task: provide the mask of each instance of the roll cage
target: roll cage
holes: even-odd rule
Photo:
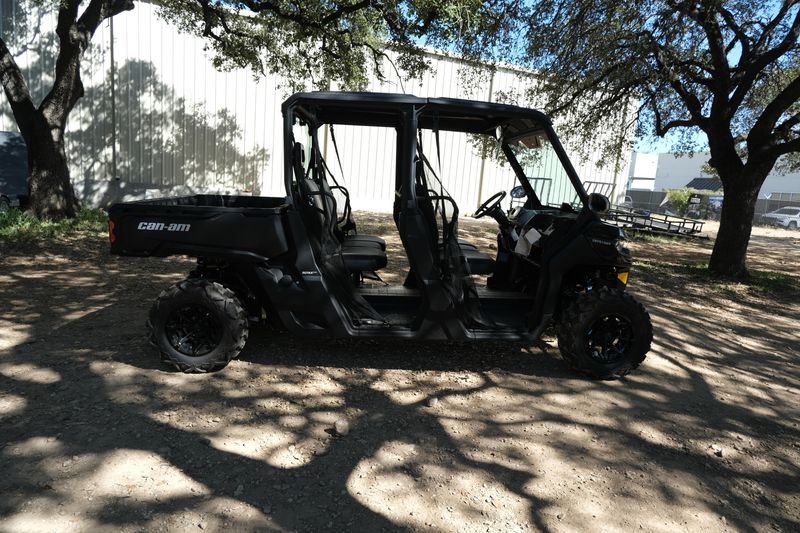
[[[581,202],[586,205],[587,193],[553,128],[547,116],[536,110],[504,104],[445,98],[425,98],[387,93],[314,92],[294,94],[282,106],[284,121],[284,161],[292,161],[295,140],[292,131],[296,120],[303,120],[313,131],[326,124],[389,127],[397,131],[397,157],[395,189],[405,191],[404,202],[415,203],[415,160],[418,154],[417,135],[419,130],[447,131],[487,135],[497,140],[498,127],[501,132],[501,148],[521,185],[527,194],[531,207],[541,207],[539,199],[509,143],[536,130],[542,132],[550,142]],[[290,201],[294,204],[296,196],[291,193],[295,174],[290,166],[286,164],[284,176],[285,187]]]
[[[591,213],[589,197],[548,119],[539,111],[509,105],[443,98],[421,98],[398,94],[322,92],[294,94],[283,104],[285,173],[284,178],[288,205],[299,215],[323,287],[341,306],[341,325],[350,334],[382,327],[382,334],[429,338],[537,338],[553,318],[564,278],[579,264],[596,260],[585,239],[575,240],[580,230],[597,217]],[[507,265],[520,262],[509,256],[515,238],[507,225],[498,236],[498,252],[494,258],[457,237],[458,206],[447,194],[422,149],[421,134],[426,130],[435,134],[439,152],[439,131],[486,135],[498,142],[527,198],[524,206],[528,211],[553,209],[542,203],[511,147],[513,142],[533,133],[546,137],[582,207],[580,212],[562,205],[571,214],[549,240],[560,244],[550,245],[541,262],[509,270]],[[377,294],[375,288],[361,283],[387,265],[386,242],[378,236],[357,236],[350,219],[347,199],[340,218],[333,190],[339,186],[334,177],[319,147],[319,129],[325,125],[392,127],[396,132],[394,219],[410,268],[403,286],[388,286],[386,294]],[[299,164],[304,147],[294,136],[295,124],[306,125],[311,144],[307,168]],[[490,275],[484,288],[475,287],[472,275]],[[404,306],[409,305],[398,323],[386,318]],[[439,192],[429,184],[426,172],[438,182]],[[521,281],[515,284],[501,283],[512,275]],[[513,308],[513,318],[496,320]]]

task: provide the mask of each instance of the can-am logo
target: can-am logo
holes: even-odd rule
[[[162,231],[185,232],[189,231],[191,226],[190,224],[172,223],[167,224],[159,222],[149,222],[143,221],[138,224],[137,229],[147,231]]]

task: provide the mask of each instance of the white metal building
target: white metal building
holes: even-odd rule
[[[629,176],[627,188],[637,190],[653,190],[655,181],[659,158],[659,154],[652,154],[637,152],[632,152],[629,168]]]
[[[86,94],[72,114],[68,129],[68,155],[77,192],[92,204],[105,205],[115,200],[196,192],[246,192],[283,196],[280,105],[289,93],[275,75],[256,79],[250,70],[218,71],[213,68],[202,39],[180,33],[157,17],[155,4],[136,2],[136,8],[104,23],[93,39],[82,68]],[[336,127],[336,133],[354,209],[390,211],[393,199],[394,132],[376,128]],[[443,180],[465,214],[498,190],[509,190],[514,180],[512,170],[480,156],[477,149],[464,134],[442,134]],[[500,95],[520,94],[535,80],[530,73],[502,67],[474,87],[465,87],[459,72],[463,65],[458,60],[438,54],[429,55],[433,68],[420,79],[404,82],[406,92],[422,97],[453,97],[493,101]],[[54,62],[54,13],[44,13],[40,22],[23,27],[8,14],[15,0],[0,0],[1,35],[40,33],[29,50],[16,56],[36,98],[42,98],[48,86]],[[600,168],[593,157],[583,160],[573,156],[573,161],[584,181],[608,184],[616,203],[624,195],[628,178],[628,160]],[[401,93],[401,85],[395,75],[383,83],[374,78],[367,90]],[[0,130],[17,130],[8,105],[0,106]],[[618,125],[603,127],[592,142],[602,142],[604,136],[621,135]],[[436,153],[428,138],[428,154]],[[630,139],[633,130],[622,132]],[[327,146],[329,160],[333,149]]]
[[[706,152],[697,152],[693,156],[685,155],[681,156],[673,154],[646,154],[633,152],[632,157],[632,163],[630,168],[629,189],[634,190],[640,190],[659,191],[684,188],[694,179],[711,177],[703,172],[703,168],[709,160],[710,154]],[[758,198],[769,198],[781,193],[800,193],[800,173],[783,174],[774,170],[768,176],[761,188]],[[640,165],[640,161],[647,161],[647,166]],[[646,174],[646,178],[638,177]]]

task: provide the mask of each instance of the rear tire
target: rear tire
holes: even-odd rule
[[[580,294],[563,312],[557,331],[558,346],[564,359],[575,369],[595,379],[616,379],[624,376],[641,364],[650,348],[652,337],[652,327],[649,315],[642,305],[622,290],[603,287],[597,290]]]
[[[242,351],[247,340],[249,332],[246,312],[238,299],[232,291],[217,283],[202,279],[189,278],[174,285],[161,293],[152,306],[147,323],[151,343],[159,350],[163,361],[186,373],[200,373],[221,370]]]

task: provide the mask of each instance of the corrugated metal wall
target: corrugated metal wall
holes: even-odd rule
[[[104,23],[93,39],[82,70],[86,93],[72,114],[68,129],[68,154],[76,187],[89,200],[101,204],[123,197],[196,191],[232,192],[245,191],[267,195],[283,195],[280,104],[289,94],[276,76],[255,79],[249,70],[217,71],[212,67],[202,39],[180,33],[156,17],[156,6],[138,1],[135,9]],[[335,129],[347,183],[355,209],[390,211],[392,205],[395,140],[394,130],[340,126]],[[475,144],[463,134],[445,133],[441,134],[442,180],[466,214],[495,191],[508,190],[515,181],[510,169],[489,158],[482,159]],[[521,94],[531,78],[509,68],[464,82],[459,60],[431,54],[432,69],[419,80],[404,81],[406,91],[415,95],[469,98],[479,100],[507,100],[510,95]],[[22,41],[34,42],[33,48],[16,55],[37,101],[43,97],[54,69],[54,13],[33,14],[22,20],[15,11],[17,0],[0,0],[0,33],[15,44],[11,50],[20,50]],[[597,168],[592,157],[575,163],[584,180],[613,183],[617,194],[624,194],[627,168]],[[385,65],[386,81],[373,80],[368,90],[401,93],[401,84],[390,65]],[[0,113],[0,129],[16,130],[7,103]],[[437,166],[432,135],[425,138],[425,148],[430,160]],[[325,135],[324,153],[334,162],[329,133]],[[619,134],[619,128],[611,125],[599,135]],[[116,97],[111,97],[112,77]],[[338,174],[338,165],[330,165]]]

